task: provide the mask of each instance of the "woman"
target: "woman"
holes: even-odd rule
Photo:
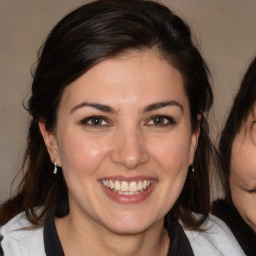
[[[220,138],[219,146],[222,176],[226,197],[224,200],[217,200],[213,205],[213,213],[224,221],[232,231],[246,255],[252,256],[256,255],[256,200],[255,196],[256,192],[256,171],[255,166],[256,162],[255,158],[256,148],[256,125],[255,127],[256,113],[255,103],[256,97],[256,57],[250,65],[244,77],[234,102]]]
[[[210,206],[208,176],[211,148],[205,116],[212,104],[212,93],[208,78],[208,70],[204,61],[192,42],[190,31],[187,25],[165,7],[150,1],[126,0],[107,0],[94,2],[79,8],[62,19],[51,32],[42,49],[32,85],[32,93],[28,106],[31,119],[28,137],[28,145],[23,166],[24,175],[15,196],[2,206],[1,217],[3,239],[2,244],[6,255],[174,255],[231,255],[239,255],[239,247],[221,221],[213,217],[206,223]],[[211,233],[201,233],[202,228]]]

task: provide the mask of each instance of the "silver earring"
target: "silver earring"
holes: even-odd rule
[[[189,167],[189,171],[193,173],[195,172],[195,170],[193,165],[192,163]]]
[[[193,163],[194,163],[194,158],[193,156],[193,161],[191,165],[191,170],[194,174],[195,171]]]
[[[53,173],[56,174],[57,174],[58,169],[57,171],[57,165],[55,161],[54,163],[54,168]]]

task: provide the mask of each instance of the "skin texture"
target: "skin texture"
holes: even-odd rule
[[[199,131],[192,134],[191,130],[189,104],[188,99],[185,93],[181,74],[155,51],[149,50],[141,52],[133,52],[103,61],[95,66],[66,88],[62,97],[58,111],[58,117],[56,131],[52,134],[46,131],[43,123],[39,124],[52,161],[62,168],[69,192],[70,214],[65,218],[56,220],[57,229],[66,255],[83,255],[83,247],[89,255],[102,255],[103,251],[107,255],[166,255],[169,244],[168,239],[163,228],[164,217],[174,204],[182,189],[187,175],[188,167],[192,162],[197,143]],[[114,200],[107,195],[100,180],[108,177],[126,180],[145,177],[154,181],[150,193],[137,202]],[[100,110],[94,105],[89,107],[87,103],[100,104],[108,107]],[[92,116],[100,116],[104,119],[87,119]]]
[[[251,112],[248,117],[245,124],[243,126],[240,131],[236,136],[233,143],[231,155],[230,176],[230,181],[231,195],[235,206],[239,212],[241,216],[250,227],[256,232],[256,156],[256,134],[255,113]]]

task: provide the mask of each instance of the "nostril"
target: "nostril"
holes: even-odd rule
[[[117,164],[122,166],[128,170],[133,170],[139,165],[144,163],[148,161],[149,157],[147,146],[144,135],[140,129],[136,126],[132,125],[127,125],[126,127],[122,126],[115,135],[115,140],[113,143],[111,154],[112,161]]]
[[[139,138],[135,137],[132,139],[128,137],[122,140],[119,140],[117,146],[113,149],[112,156],[112,161],[116,163],[116,164],[123,165],[126,169],[130,170],[134,169],[139,165],[144,163],[148,161],[149,157],[148,151],[147,150],[145,146],[140,140]]]

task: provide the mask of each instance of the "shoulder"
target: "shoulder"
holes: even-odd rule
[[[226,256],[243,256],[245,255],[232,233],[225,223],[218,218],[210,214],[208,220],[204,223],[202,227],[205,231],[201,232],[193,231],[184,229],[185,233],[189,240],[195,256],[215,256],[219,255]]]
[[[1,242],[2,247],[6,256],[12,255],[13,256],[23,255],[30,256],[45,256],[44,250],[43,231],[43,227],[36,228],[32,228],[32,224],[28,221],[24,213],[20,213],[20,214],[16,216],[12,219],[6,224],[0,228],[0,233],[3,237],[3,240]]]

